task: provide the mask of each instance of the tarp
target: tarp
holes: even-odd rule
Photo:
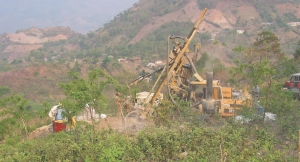
[[[58,108],[59,106],[60,108],[60,105],[56,105],[52,107],[48,114],[50,118],[54,119],[56,114],[56,112]]]

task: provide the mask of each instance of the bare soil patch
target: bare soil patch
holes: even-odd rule
[[[183,14],[182,10],[177,11],[173,12],[161,17],[156,17],[152,18],[151,22],[150,22],[142,28],[139,32],[129,43],[130,44],[134,44],[138,42],[143,38],[149,34],[150,32],[155,30],[162,26],[164,24],[174,21],[179,21],[183,22],[188,21],[196,21],[201,12],[198,7],[197,3],[195,0],[191,0],[184,8],[184,10],[187,11],[186,14]]]
[[[18,59],[23,58],[29,55],[30,51],[39,49],[39,48],[43,47],[43,44],[33,44],[27,45],[23,44],[25,45],[11,45],[7,46],[3,52],[6,53],[10,53],[9,57],[6,59],[10,62],[14,60],[14,59]]]
[[[96,128],[97,130],[102,129],[112,129],[121,132],[125,131],[124,130],[123,120],[122,117],[109,117],[105,119],[99,119],[99,121],[96,121]],[[42,138],[43,137],[51,133],[55,133],[53,131],[53,125],[51,124],[49,125],[43,126],[39,128],[38,128],[29,134],[28,139]],[[140,122],[137,124],[136,125],[132,123],[134,121],[130,120],[130,126],[133,127],[134,127],[135,131],[138,131],[145,127],[149,126],[153,126],[154,124],[153,122],[145,120],[145,121]],[[92,121],[90,120],[86,121],[84,121],[90,124],[92,124]],[[131,128],[130,128],[131,130],[133,129]],[[142,124],[142,128],[141,126]]]
[[[61,40],[65,40],[69,38],[74,32],[67,28],[63,27],[55,27],[51,28],[42,29],[34,28],[30,28],[26,30],[22,30],[15,33],[12,33],[3,35],[2,39],[5,40],[12,42],[3,52],[9,54],[8,60],[11,61],[14,59],[23,58],[28,55],[30,51],[43,47],[43,43],[51,42],[55,42]],[[66,48],[69,50],[73,50],[79,48],[75,46],[67,46]],[[14,44],[14,43],[18,43],[19,44]]]
[[[275,6],[280,12],[278,13],[287,13],[291,12],[295,14],[295,17],[296,15],[299,19],[300,17],[300,5],[293,4],[289,3],[284,3],[282,4],[276,4]]]
[[[216,27],[210,23],[206,22],[209,21],[217,24],[222,28],[227,28],[231,29],[232,27],[230,23],[220,10],[216,9],[210,9],[205,16],[204,19],[208,21],[201,22],[203,23],[199,26],[199,30],[197,30],[201,32],[205,31],[218,33],[221,29],[220,29]],[[200,15],[199,13],[198,15]]]
[[[26,35],[26,33],[22,32],[18,32],[20,33],[15,33],[7,34],[7,36],[5,37],[9,38],[10,41],[18,43],[29,44],[39,44],[54,41],[64,40],[68,38],[66,35],[59,34],[59,35],[48,37],[42,37],[44,36],[39,37],[31,35]]]
[[[134,44],[138,42],[145,37],[151,32],[157,29],[163,25],[164,24],[174,21],[185,22],[189,21],[196,22],[198,19],[202,11],[199,8],[196,0],[190,0],[188,4],[183,8],[183,10],[179,10],[165,15],[166,16],[152,18],[151,22],[150,22],[142,28],[139,32],[129,43],[130,44]],[[207,15],[206,13],[205,19],[218,24],[223,28],[232,28],[231,24],[228,22],[227,18],[225,18],[221,11],[216,9],[210,9],[212,10],[208,10]],[[210,24],[204,21],[199,27],[199,31],[208,31],[210,32],[216,30],[221,30]],[[185,13],[183,13],[184,9]],[[232,21],[234,21],[233,18]]]
[[[241,18],[245,20],[251,22],[249,21],[253,21],[255,18],[259,18],[260,17],[259,14],[254,6],[246,5],[242,5],[244,6],[240,6],[237,8],[238,14]]]
[[[124,120],[120,117],[110,117],[105,119],[101,119],[100,118],[99,123],[97,126],[98,129],[105,128],[111,128],[115,130],[122,130],[123,128],[123,123],[122,125],[123,121],[121,120]]]
[[[8,87],[14,92],[24,92],[26,95],[26,97],[33,101],[37,101],[43,97],[49,97],[48,93],[54,96],[52,98],[60,98],[62,94],[58,87],[57,83],[62,82],[61,79],[65,75],[67,70],[62,66],[55,68],[50,68],[46,66],[39,65],[35,65],[30,67],[22,68],[12,71],[0,73],[0,86]]]
[[[32,139],[39,138],[43,137],[51,133],[53,133],[53,127],[52,125],[49,125],[45,126],[38,128],[29,134],[28,139]]]

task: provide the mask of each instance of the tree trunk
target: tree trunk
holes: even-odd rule
[[[20,118],[23,124],[24,130],[25,128],[26,137],[30,136],[28,135],[28,131],[25,123],[23,118],[21,116]]]
[[[267,108],[268,104],[268,102],[271,86],[272,88],[272,77],[269,81],[267,91],[265,103],[263,115],[262,123],[264,123],[265,117],[265,113],[268,107]]]
[[[88,108],[90,112],[92,123],[93,129],[94,135],[95,133],[95,125],[93,113],[94,108],[93,107],[89,107],[91,108]]]

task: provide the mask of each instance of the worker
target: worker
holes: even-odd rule
[[[68,119],[68,130],[75,130],[76,123],[76,119],[74,115],[71,119]]]
[[[258,86],[256,85],[253,90],[253,95],[256,100],[259,101],[259,97],[260,91]]]

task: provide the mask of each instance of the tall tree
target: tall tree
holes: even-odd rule
[[[60,84],[60,86],[67,97],[61,101],[62,104],[65,111],[65,115],[69,121],[67,122],[72,122],[72,117],[77,115],[85,110],[86,104],[90,104],[88,108],[90,112],[92,120],[94,127],[94,119],[92,115],[94,111],[100,112],[102,107],[106,106],[105,97],[103,92],[108,84],[113,84],[117,82],[102,70],[96,69],[89,72],[87,79],[79,77],[78,73],[74,73],[70,72],[69,75],[74,79],[69,82]]]
[[[298,46],[296,50],[294,55],[294,59],[297,60],[300,58],[300,41],[298,41]]]
[[[26,122],[26,107],[28,104],[28,100],[26,99],[22,96],[17,94],[13,94],[13,95],[1,98],[0,101],[0,108],[4,108],[2,113],[2,115],[4,114],[8,116],[11,116],[12,120],[19,119],[22,126],[24,129],[26,136],[28,136],[28,132]],[[5,120],[0,122],[1,126],[0,129],[6,128],[6,127],[10,130],[0,130],[0,139],[2,138],[5,133],[4,132],[14,131],[12,126],[16,124],[10,123],[12,125],[5,125],[6,122],[4,121],[9,119],[5,119]],[[9,133],[7,133],[10,135],[13,135]],[[5,109],[5,108],[7,108],[9,109]]]
[[[205,67],[207,62],[209,59],[209,57],[207,53],[205,51],[200,58],[196,63],[197,69],[197,71],[201,72]]]
[[[278,38],[275,34],[269,31],[263,31],[259,33],[258,32],[258,36],[255,42],[254,41],[253,51],[249,51],[247,58],[251,61],[257,62],[258,61],[260,62],[264,60],[267,60],[275,66],[274,63],[277,65],[284,60],[284,53],[281,52],[279,39]]]
[[[267,109],[268,101],[269,96],[272,85],[272,81],[273,77],[278,69],[277,67],[281,62],[285,60],[284,55],[281,51],[278,37],[273,33],[269,31],[263,31],[259,33],[258,32],[258,36],[252,47],[250,47],[244,51],[244,57],[240,60],[236,61],[237,67],[232,68],[231,73],[234,75],[239,75],[249,82],[253,86],[257,86],[267,82],[267,90],[264,107]]]

